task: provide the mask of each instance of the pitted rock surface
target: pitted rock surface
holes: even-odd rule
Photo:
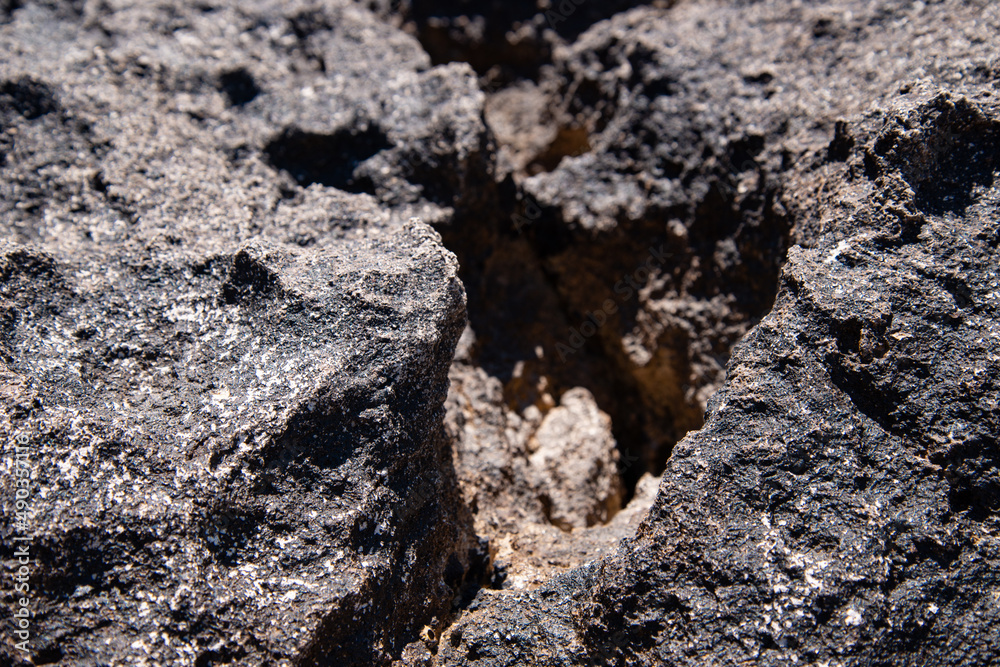
[[[442,421],[449,363],[465,323],[465,296],[455,259],[432,228],[408,215],[446,220],[453,190],[438,182],[433,204],[420,179],[430,161],[459,180],[484,137],[474,76],[462,65],[431,69],[418,43],[350,3],[80,6],[29,4],[9,11],[0,27],[0,229],[2,252],[4,438],[27,441],[33,473],[30,537],[34,660],[51,664],[388,664],[433,618],[447,615],[489,564],[458,493]],[[4,449],[4,516],[14,518],[14,451]],[[404,175],[379,161],[417,152]],[[397,208],[382,205],[370,194],[384,187],[399,195]],[[5,633],[3,663],[25,659]],[[17,525],[4,519],[5,546]],[[5,604],[17,600],[5,583]]]
[[[998,162],[995,48],[999,15],[984,3],[750,3],[739,6],[691,2],[669,11],[637,10],[593,28],[555,58],[571,121],[589,129],[592,151],[564,157],[555,170],[522,179],[537,246],[562,298],[582,314],[598,309],[620,279],[661,243],[675,256],[598,335],[603,352],[636,380],[653,419],[643,428],[654,441],[671,442],[665,429],[709,398],[704,428],[684,437],[668,458],[654,505],[636,533],[612,554],[525,592],[484,593],[441,640],[438,665],[678,664],[989,665],[997,661],[997,399],[997,316]],[[736,347],[724,376],[708,350],[735,338],[711,320],[749,327],[754,313],[766,314]],[[671,378],[687,373],[693,390],[723,381],[722,390],[670,397]],[[762,300],[772,279],[778,291],[774,307]]]
[[[990,665],[1000,662],[1000,578],[998,453],[1000,142],[1000,12],[983,0],[542,3],[388,2],[0,2],[0,401],[5,607],[14,609],[12,537],[30,537],[34,664],[193,665]],[[30,452],[32,514],[15,514],[16,442]],[[0,664],[29,664],[5,626]]]

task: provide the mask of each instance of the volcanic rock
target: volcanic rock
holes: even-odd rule
[[[634,536],[611,554],[526,592],[484,593],[442,638],[437,659],[441,665],[558,664],[667,664],[988,665],[998,661],[997,425],[997,255],[1000,153],[995,59],[998,15],[980,3],[767,3],[685,3],[669,11],[637,10],[595,27],[555,57],[569,121],[588,129],[591,152],[566,156],[552,172],[523,176],[524,198],[537,208],[529,234],[560,295],[581,317],[614,296],[614,286],[660,247],[673,255],[598,329],[599,349],[636,388],[649,419],[641,428],[652,443],[652,465],[670,451],[654,506]],[[709,397],[705,425],[671,448]],[[725,351],[746,330],[723,374]]]
[[[144,2],[111,6],[30,4],[8,11],[0,28],[0,216],[4,441],[24,444],[32,474],[27,517],[2,523],[4,548],[23,536],[30,552],[31,652],[21,652],[6,630],[1,651],[5,665],[32,658],[36,664],[387,664],[436,617],[443,618],[486,573],[488,557],[460,500],[442,420],[450,361],[467,317],[457,263],[433,229],[409,214],[447,219],[452,190],[420,179],[441,169],[458,182],[476,163],[485,134],[475,79],[464,64],[432,69],[417,42],[349,3],[257,3],[152,5]],[[3,450],[4,515],[14,518],[15,450]],[[4,601],[13,609],[20,596],[4,584]],[[381,193],[401,205],[389,210],[371,195]]]

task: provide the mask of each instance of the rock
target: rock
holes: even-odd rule
[[[824,145],[833,165],[852,139],[836,130],[844,119],[892,96],[901,88],[930,95],[944,82],[957,94],[989,80],[991,54],[985,43],[941,45],[940,72],[932,75],[927,54],[898,46],[878,67],[853,55],[866,44],[879,51],[880,27],[891,15],[905,21],[898,44],[914,39],[916,25],[939,27],[937,10],[902,6],[842,14],[825,5],[798,8],[788,14],[786,5],[767,3],[707,17],[701,4],[692,3],[669,10],[639,9],[593,30],[555,54],[555,71],[537,85],[550,93],[551,125],[583,136],[561,155],[519,155],[519,163],[556,162],[550,172],[520,174],[525,201],[535,210],[521,232],[534,239],[543,270],[555,288],[568,323],[562,335],[562,357],[575,364],[584,356],[599,359],[622,386],[608,402],[596,391],[601,407],[612,415],[620,438],[644,440],[646,467],[659,474],[673,444],[701,423],[708,398],[721,386],[730,348],[770,309],[786,247],[807,242],[807,228],[823,222],[790,218],[779,193],[782,175],[802,167],[810,146]],[[972,21],[978,10],[960,4],[955,20]],[[787,38],[769,39],[771,21],[777,21]],[[837,74],[812,73],[811,66],[837,68]],[[841,38],[852,30],[864,35],[862,42]],[[587,326],[593,333],[569,341]],[[642,406],[637,417],[630,408],[637,400]],[[982,74],[962,76],[963,67]],[[637,422],[624,433],[628,419]]]
[[[607,522],[620,509],[622,492],[617,466],[618,452],[611,431],[610,418],[599,410],[592,395],[586,389],[578,388],[567,392],[561,397],[559,405],[547,413],[529,443],[529,450],[533,449],[529,461],[534,485],[538,492],[546,515],[550,522],[566,531]]]
[[[637,381],[645,410],[659,416],[642,427],[652,441],[670,442],[664,426],[695,410],[711,393],[664,395],[664,386],[723,387],[709,401],[705,424],[672,448],[654,505],[635,535],[611,554],[522,593],[483,594],[441,638],[438,665],[561,664],[803,664],[990,665],[998,660],[996,597],[1000,594],[997,516],[996,375],[998,193],[1000,108],[994,95],[997,12],[970,3],[809,5],[769,1],[727,8],[691,2],[664,13],[640,9],[595,27],[557,58],[570,111],[591,129],[592,153],[564,159],[557,169],[522,181],[539,210],[532,237],[564,300],[592,313],[621,278],[661,243],[674,254],[606,325],[596,328],[604,352]],[[692,373],[744,329],[750,331],[737,347],[723,377],[721,365]],[[777,295],[772,308],[767,297],[773,280]]]
[[[593,24],[636,6],[648,5],[667,7],[675,4],[675,0],[656,0],[644,2],[635,0],[616,0],[600,3],[587,2],[583,0],[523,0],[474,3],[464,0],[441,2],[430,2],[426,0],[403,0],[396,3],[398,16],[409,23],[436,64],[457,61],[469,62],[478,72],[487,74],[496,82],[517,78],[532,79],[551,59],[553,50],[574,39]]]
[[[245,665],[292,658],[363,664],[382,663],[419,624],[448,611],[479,548],[460,515],[440,425],[448,359],[464,323],[463,294],[451,258],[428,227],[418,223],[397,233],[317,250],[253,241],[200,267],[135,257],[111,245],[104,261],[107,275],[94,275],[95,257],[56,258],[16,245],[4,252],[7,386],[15,389],[4,438],[24,438],[37,476],[26,533],[37,568],[32,576],[37,654],[69,664],[96,656],[108,663],[190,664],[194,660],[238,660]],[[391,609],[399,614],[398,623],[375,623]]]
[[[458,192],[447,186],[484,167],[481,95],[467,66],[430,67],[417,42],[349,3],[262,3],[195,6],[24,4],[7,13],[0,28],[0,196],[3,440],[25,444],[32,475],[26,520],[15,522],[15,450],[4,447],[2,542],[26,536],[30,555],[31,652],[21,652],[5,631],[1,662],[61,664],[390,664],[434,617],[443,618],[488,572],[488,556],[460,499],[442,422],[448,367],[467,317],[457,264],[435,231],[409,214],[446,222]],[[3,601],[13,609],[19,596],[5,586]]]
[[[446,426],[455,450],[455,466],[467,504],[477,518],[476,529],[481,534],[492,530],[515,531],[525,523],[546,523],[541,501],[532,485],[527,441],[542,418],[539,410],[530,411],[527,419],[521,417],[519,413],[506,407],[500,381],[487,375],[482,369],[456,363],[451,369],[451,386],[447,403]]]
[[[529,407],[523,413],[505,403],[501,381],[460,360],[453,365],[445,425],[454,445],[455,470],[465,500],[473,515],[477,534],[489,540],[495,573],[491,585],[520,591],[542,585],[557,572],[567,571],[612,550],[617,541],[631,535],[655,495],[655,486],[637,490],[626,511],[619,511],[624,492],[618,471],[619,459],[608,416],[599,410],[587,389],[577,388],[564,393],[561,406],[552,403]],[[634,462],[630,457],[622,466],[627,468]]]
[[[604,572],[592,608],[601,620],[585,621],[595,646],[619,656],[636,653],[635,642],[653,627],[659,640],[648,652],[652,659],[681,661],[692,640],[699,655],[776,664],[791,660],[853,664],[890,659],[897,664],[986,665],[996,661],[998,545],[994,537],[998,494],[995,475],[997,422],[990,410],[997,389],[977,383],[1000,358],[988,350],[996,329],[995,278],[986,267],[995,253],[997,183],[970,187],[969,205],[942,215],[922,207],[919,192],[902,185],[914,162],[905,160],[853,178],[840,174],[839,188],[853,191],[859,208],[809,248],[794,247],[786,263],[776,307],[736,350],[726,388],[713,398],[706,428],[677,446],[646,529],[640,530],[635,544]],[[947,196],[957,198],[970,184],[960,173],[1000,124],[1000,107],[976,105],[967,98],[940,95],[927,100],[900,101],[886,113],[871,113],[850,126],[857,143],[848,164],[879,150],[894,125],[910,126],[909,139],[928,151],[944,137],[968,157],[956,160],[943,150],[917,173],[940,184],[962,182]],[[614,604],[637,585],[671,593],[673,608],[645,596]],[[634,619],[651,603],[664,611],[641,632]],[[602,639],[620,632],[624,643],[615,648]],[[962,276],[958,292],[946,276]],[[901,195],[897,205],[886,205],[893,192]]]
[[[994,6],[971,0],[711,3],[491,4],[257,0],[246,4],[0,2],[0,420],[3,454],[4,545],[28,536],[34,664],[544,665],[661,664],[992,665],[998,656],[997,296],[1000,116],[996,93],[999,16]],[[31,515],[17,516],[18,472],[32,468]],[[27,661],[8,632],[0,649],[4,664]],[[17,577],[17,555],[5,557],[5,577]],[[4,603],[20,608],[15,591],[4,587]]]

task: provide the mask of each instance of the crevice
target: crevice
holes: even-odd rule
[[[18,114],[26,120],[34,120],[42,116],[58,110],[59,106],[54,92],[51,87],[42,82],[27,76],[23,76],[15,80],[3,81],[0,85],[0,127],[7,125],[10,121],[11,112]]]
[[[468,0],[449,0],[442,2],[423,0],[403,0],[395,12],[417,36],[435,65],[458,61],[468,63],[481,75],[486,75],[494,82],[504,84],[520,79],[536,80],[540,69],[551,61],[554,48],[560,44],[570,43],[594,24],[635,7],[648,6],[666,9],[676,4],[676,0],[611,0],[599,3],[574,0],[546,3],[530,0],[475,2]]]
[[[589,133],[586,128],[578,126],[559,127],[555,137],[545,150],[541,153],[528,165],[526,170],[528,174],[533,175],[540,173],[554,171],[566,157],[575,157],[590,151]]]
[[[23,6],[23,2],[20,0],[0,0],[0,23],[4,23],[12,20],[14,12]]]
[[[766,148],[763,135],[749,134],[734,140],[723,157],[705,156],[707,174],[690,172],[694,165],[665,159],[664,178],[707,188],[694,205],[650,210],[642,220],[620,219],[617,229],[599,233],[585,232],[564,215],[567,207],[541,204],[533,195],[525,178],[558,171],[565,158],[592,151],[596,135],[607,128],[607,114],[597,114],[605,120],[586,126],[558,120],[550,142],[513,175],[513,197],[493,192],[470,208],[458,207],[454,224],[440,229],[446,246],[458,255],[475,343],[468,361],[502,382],[505,407],[519,414],[530,408],[557,404],[564,393],[575,387],[587,388],[610,419],[621,457],[626,503],[644,473],[661,474],[676,441],[702,425],[706,392],[720,385],[732,346],[772,307],[790,228],[758,158]],[[572,110],[586,118],[603,103],[601,92],[580,82],[561,92],[537,86],[515,67],[504,79],[523,91],[508,97],[516,108],[507,119],[536,103],[531,97],[544,94],[548,108]],[[498,54],[496,44],[470,43],[444,57],[424,41],[435,62],[464,57],[480,74],[494,105],[502,103],[489,72],[512,61]],[[457,29],[454,15],[434,22],[415,4],[411,19],[433,25],[433,35]],[[673,95],[676,83],[669,79],[635,84],[652,96]],[[624,147],[616,158],[625,163],[643,158]],[[656,315],[662,304],[673,304],[674,314]],[[479,27],[489,36],[492,15]],[[515,130],[529,134],[538,128],[524,127]],[[748,178],[754,186],[738,189]]]

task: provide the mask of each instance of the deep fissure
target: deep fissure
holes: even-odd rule
[[[710,186],[691,206],[654,209],[638,219],[622,219],[617,229],[595,232],[577,230],[558,205],[539,202],[531,186],[533,176],[556,171],[591,151],[618,151],[606,138],[616,107],[595,87],[579,81],[569,90],[551,90],[537,84],[538,72],[551,61],[549,51],[535,51],[535,62],[501,59],[511,52],[488,30],[478,46],[441,29],[416,29],[434,63],[465,59],[480,75],[480,84],[495,112],[524,100],[507,94],[521,86],[544,97],[552,125],[551,138],[536,145],[490,195],[469,207],[457,207],[454,222],[439,228],[446,246],[458,256],[468,297],[469,321],[476,340],[464,364],[481,368],[501,383],[506,409],[523,417],[537,408],[547,415],[573,387],[585,387],[611,420],[611,429],[619,454],[618,471],[624,481],[623,509],[631,500],[644,473],[662,474],[675,443],[702,425],[707,397],[721,384],[732,347],[771,309],[789,235],[788,224],[776,203],[777,189],[756,159],[765,146],[760,135],[750,133],[733,141],[723,155],[703,155],[694,164],[665,154],[660,172],[690,188],[696,176]],[[664,302],[678,308],[655,340],[640,341],[636,333]],[[520,134],[507,135],[493,127],[498,152],[516,151]],[[636,84],[648,96],[672,95],[673,85],[658,85]],[[652,131],[643,140],[643,153],[653,150],[659,138]],[[543,510],[551,524],[549,498],[542,496]]]

